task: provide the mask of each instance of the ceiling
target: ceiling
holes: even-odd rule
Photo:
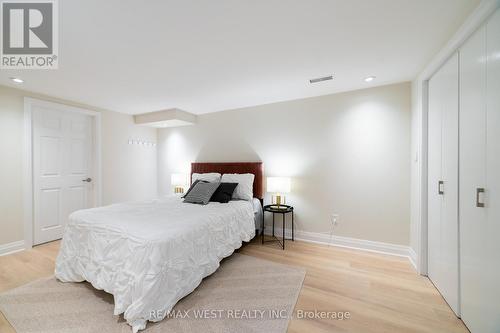
[[[474,0],[232,0],[206,1],[182,0],[176,1],[98,0],[59,0],[60,19],[59,70],[0,70],[0,84],[14,86],[8,77],[20,77],[26,81],[19,88],[123,113],[136,114],[171,108],[178,108],[197,114],[326,94],[412,80],[458,28],[480,1]],[[335,79],[311,85],[308,79],[332,75]],[[366,83],[364,77],[375,75],[375,81]]]

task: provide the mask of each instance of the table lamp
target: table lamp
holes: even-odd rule
[[[186,184],[186,175],[181,173],[175,173],[171,175],[171,183],[173,187],[174,185],[174,193],[179,194],[185,193],[184,192],[184,187]]]
[[[272,197],[272,204],[277,206],[275,207],[279,209],[286,203],[284,193],[289,193],[291,188],[291,181],[289,177],[267,177],[267,192],[274,193]],[[284,209],[287,207],[283,207]]]

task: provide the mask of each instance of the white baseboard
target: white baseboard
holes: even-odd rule
[[[409,257],[410,262],[415,269],[417,271],[418,271],[416,263],[417,257],[416,252],[412,249],[414,248],[409,247],[409,254],[408,259]]]
[[[0,245],[0,256],[1,256],[5,255],[24,250],[24,245],[25,245],[23,240],[19,241],[18,241]]]
[[[325,233],[318,233],[295,230],[295,239],[297,240],[315,243],[342,247],[391,255],[407,257],[414,266],[412,255],[415,253],[410,247],[401,245],[367,240],[353,238],[333,235],[333,237]],[[275,228],[275,236],[282,237],[282,228]],[[285,228],[285,234],[287,238],[291,238],[291,230]],[[268,226],[266,229],[266,235],[270,235],[272,232]]]

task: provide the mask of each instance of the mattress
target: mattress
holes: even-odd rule
[[[116,204],[109,206],[77,211],[70,215],[70,220],[65,230],[59,254],[56,261],[55,277],[64,282],[75,282],[88,281],[97,289],[103,290],[113,295],[115,304],[114,315],[123,314],[125,319],[135,332],[145,328],[147,321],[161,321],[179,300],[193,291],[199,284],[203,278],[213,273],[219,266],[220,260],[230,255],[246,241],[251,240],[255,234],[255,216],[253,203],[248,201],[234,201],[224,204],[212,202],[205,206],[193,204],[183,203],[181,197],[173,196],[150,201]]]

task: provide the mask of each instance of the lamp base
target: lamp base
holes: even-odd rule
[[[286,207],[281,208],[281,205],[285,205],[286,203],[285,196],[279,195],[281,194],[277,194],[274,196],[272,196],[272,202],[273,208],[282,209],[286,209]]]
[[[174,191],[174,193],[179,194],[185,193],[184,192],[184,188],[180,186],[175,186]]]

